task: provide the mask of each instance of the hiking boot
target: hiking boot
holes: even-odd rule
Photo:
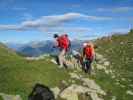
[[[59,69],[63,68],[63,66],[59,65],[58,67]]]

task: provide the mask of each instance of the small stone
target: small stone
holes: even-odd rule
[[[99,98],[97,94],[95,93],[91,93],[91,96],[92,100],[104,100],[100,98]]]
[[[113,80],[115,77],[115,75],[112,75]]]
[[[131,87],[133,87],[133,84],[128,85]]]
[[[120,84],[120,87],[125,88],[125,85]]]
[[[126,79],[125,78],[121,78],[122,81],[126,81]]]
[[[55,64],[57,64],[57,62],[53,59],[51,59],[51,62]]]
[[[72,80],[71,83],[75,83],[75,80]]]
[[[109,61],[105,61],[104,64],[104,66],[109,66],[110,64],[110,62]]]
[[[127,89],[126,94],[133,95],[133,91],[129,90],[128,91]]]
[[[79,81],[80,77],[75,73],[69,73],[70,77],[74,79],[78,79]]]
[[[68,83],[64,80],[62,80],[62,84],[66,85],[67,87]]]
[[[51,88],[52,92],[53,91],[55,98],[57,98],[60,92],[60,89],[57,87]]]
[[[69,82],[70,84],[71,82],[70,78],[67,82],[64,80],[63,79],[59,85],[60,90],[64,89],[69,86]]]
[[[19,96],[21,95],[10,95],[2,93],[0,93],[0,96],[2,96],[3,100],[21,100],[23,99]]]
[[[117,85],[120,85],[120,83],[118,82],[114,83]]]
[[[99,60],[100,60],[104,58],[101,54],[97,53],[96,54],[96,59]]]
[[[105,73],[108,74],[110,73],[109,70],[105,70]]]
[[[105,70],[106,69],[105,66],[101,65],[102,64],[97,64],[96,68],[97,66],[97,69],[101,70],[104,69]]]
[[[116,100],[116,97],[114,96],[112,96],[112,100]]]

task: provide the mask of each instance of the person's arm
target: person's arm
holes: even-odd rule
[[[85,58],[85,49],[84,47],[82,52],[83,58]]]
[[[58,41],[57,39],[54,43],[53,49],[54,48],[58,47],[59,43],[58,45]]]

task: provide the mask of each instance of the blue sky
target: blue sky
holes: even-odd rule
[[[133,0],[0,0],[0,42],[19,42],[23,43],[31,41],[39,41],[52,39],[53,34],[56,33],[62,34],[67,32],[71,39],[90,39],[94,38],[108,35],[113,32],[125,32],[129,31],[129,29],[133,28]]]

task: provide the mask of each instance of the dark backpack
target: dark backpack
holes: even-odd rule
[[[41,84],[36,84],[33,89],[30,95],[29,96],[28,100],[55,100],[53,92],[46,86],[45,86]]]

